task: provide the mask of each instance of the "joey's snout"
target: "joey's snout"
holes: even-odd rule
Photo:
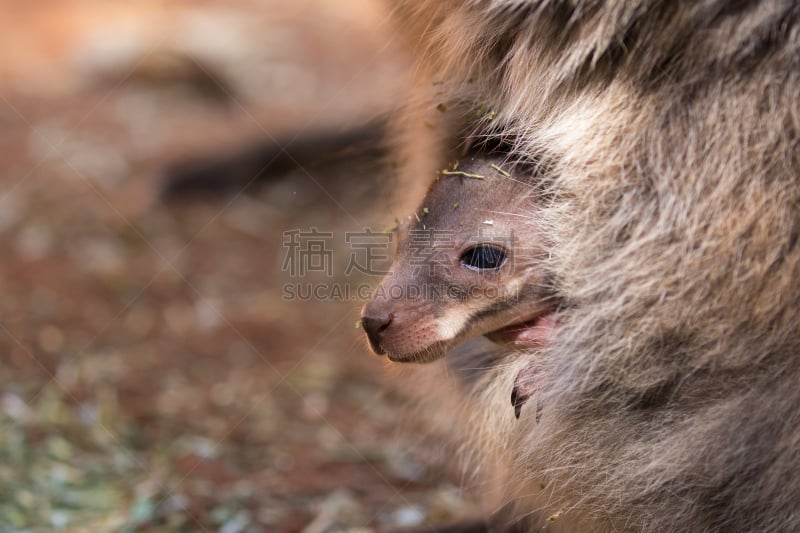
[[[376,353],[382,355],[386,351],[382,348],[381,343],[384,333],[390,326],[394,319],[394,313],[386,313],[375,316],[366,315],[362,317],[361,322],[363,328],[367,335],[371,347]]]
[[[398,280],[394,279],[379,286],[363,309],[360,324],[366,335],[371,348],[376,354],[387,356],[389,360],[396,362],[421,362],[436,359],[444,354],[440,342],[442,338],[438,323],[437,310],[429,299],[402,297],[396,296],[404,286],[399,284]],[[401,296],[406,296],[407,290]]]
[[[422,362],[431,361],[444,355],[444,340],[437,316],[437,310],[428,300],[389,298],[383,296],[382,291],[378,291],[363,309],[360,323],[368,339],[371,348],[377,355],[385,355],[393,362]]]

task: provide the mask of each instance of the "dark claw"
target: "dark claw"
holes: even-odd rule
[[[511,402],[514,407],[514,410],[516,419],[520,418],[522,406],[530,399],[530,394],[523,392],[518,384],[515,384],[512,389],[511,398]]]
[[[522,406],[539,390],[540,381],[536,375],[536,370],[532,365],[522,369],[516,377],[511,394],[511,403],[513,406],[516,419],[520,418]],[[541,401],[537,401],[536,414],[536,420],[538,423],[541,417],[542,406]]]

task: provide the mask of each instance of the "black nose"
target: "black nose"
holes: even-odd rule
[[[376,353],[381,355],[385,353],[380,344],[383,334],[395,318],[392,312],[387,315],[382,317],[362,317],[361,322],[362,326],[368,337],[371,347]]]

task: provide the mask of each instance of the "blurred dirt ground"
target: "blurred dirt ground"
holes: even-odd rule
[[[0,355],[0,531],[357,531],[441,522],[466,513],[465,498],[414,444],[413,432],[399,432],[403,401],[391,388],[391,368],[366,352],[356,323],[360,302],[284,301],[281,286],[292,281],[284,270],[284,230],[315,228],[334,233],[334,270],[340,282],[348,259],[343,232],[388,222],[374,204],[392,178],[382,162],[319,166],[289,173],[236,194],[164,204],[155,196],[165,165],[203,154],[223,153],[258,139],[363,122],[394,106],[407,73],[381,10],[368,0],[72,1],[24,2],[1,0],[0,9]],[[332,281],[318,273],[304,281]]]

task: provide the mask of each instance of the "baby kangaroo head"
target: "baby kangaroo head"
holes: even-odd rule
[[[521,165],[504,167],[503,159],[476,155],[465,159],[440,173],[419,209],[398,227],[398,249],[390,273],[384,278],[363,310],[361,322],[374,351],[396,361],[426,362],[439,358],[458,342],[477,335],[485,335],[497,342],[521,345],[542,341],[541,319],[553,311],[555,302],[546,271],[547,244],[536,215],[538,196],[534,173]]]

